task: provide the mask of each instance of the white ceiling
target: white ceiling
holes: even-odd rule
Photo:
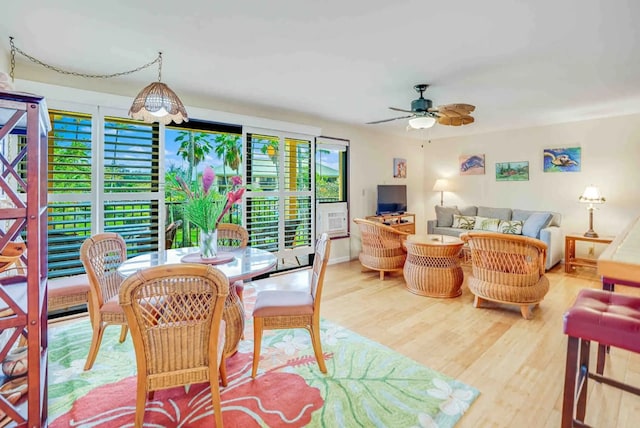
[[[434,126],[430,138],[442,137],[640,112],[640,1],[634,0],[460,0],[449,2],[425,0],[193,0],[189,1],[147,0],[72,1],[13,0],[1,8],[0,41],[7,52],[11,35],[20,49],[50,64],[85,73],[108,73],[129,70],[154,59],[158,51],[163,51],[163,81],[178,93],[302,112],[323,118],[361,126],[366,122],[400,116],[386,107],[410,108],[410,101],[418,97],[412,86],[420,82],[432,85],[425,95],[437,105],[462,102],[476,105],[475,123],[464,127]],[[157,76],[154,68],[119,79],[144,86]],[[406,120],[365,126],[405,135]],[[16,78],[27,60],[18,56]]]

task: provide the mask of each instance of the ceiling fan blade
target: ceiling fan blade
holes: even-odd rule
[[[459,115],[467,115],[475,110],[475,106],[468,104],[459,103],[455,104],[442,105],[434,108],[429,109],[430,112],[444,112],[446,111],[453,112]]]
[[[409,110],[392,107],[389,107],[389,109],[396,111],[408,113],[416,113],[412,110]]]
[[[395,120],[411,118],[415,116],[416,115],[410,115],[392,118],[383,120],[368,122],[365,124],[376,124],[393,121]]]
[[[474,122],[474,118],[470,116],[466,115],[467,116],[438,116],[437,122],[442,125],[458,126],[470,124]]]

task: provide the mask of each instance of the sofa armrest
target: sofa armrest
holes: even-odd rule
[[[428,220],[427,223],[427,234],[434,234],[434,228],[435,228],[437,224],[437,220]]]
[[[540,239],[547,244],[547,251],[546,270],[548,270],[559,262],[560,262],[563,256],[563,252],[564,242],[561,228],[557,226],[549,226],[540,230]]]

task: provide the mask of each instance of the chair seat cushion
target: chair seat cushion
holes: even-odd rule
[[[103,304],[103,305],[100,309],[101,312],[110,313],[122,313],[124,316],[124,311],[122,307],[119,302],[119,295],[115,294],[117,295],[114,296]]]
[[[87,274],[50,279],[48,282],[48,298],[58,297],[79,294],[84,293],[88,293],[90,290],[89,280]]]
[[[267,290],[258,293],[253,314],[254,317],[283,316],[292,315],[309,315],[313,314],[313,298],[309,292],[303,291]]]
[[[574,304],[564,315],[564,332],[568,335],[628,350],[633,352],[640,353],[640,297],[626,295],[602,290],[590,289],[583,289],[579,293]]]

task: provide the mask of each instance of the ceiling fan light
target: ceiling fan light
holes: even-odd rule
[[[431,128],[436,123],[436,119],[432,117],[428,116],[419,116],[421,117],[416,117],[409,120],[409,126],[414,129],[424,129]]]

